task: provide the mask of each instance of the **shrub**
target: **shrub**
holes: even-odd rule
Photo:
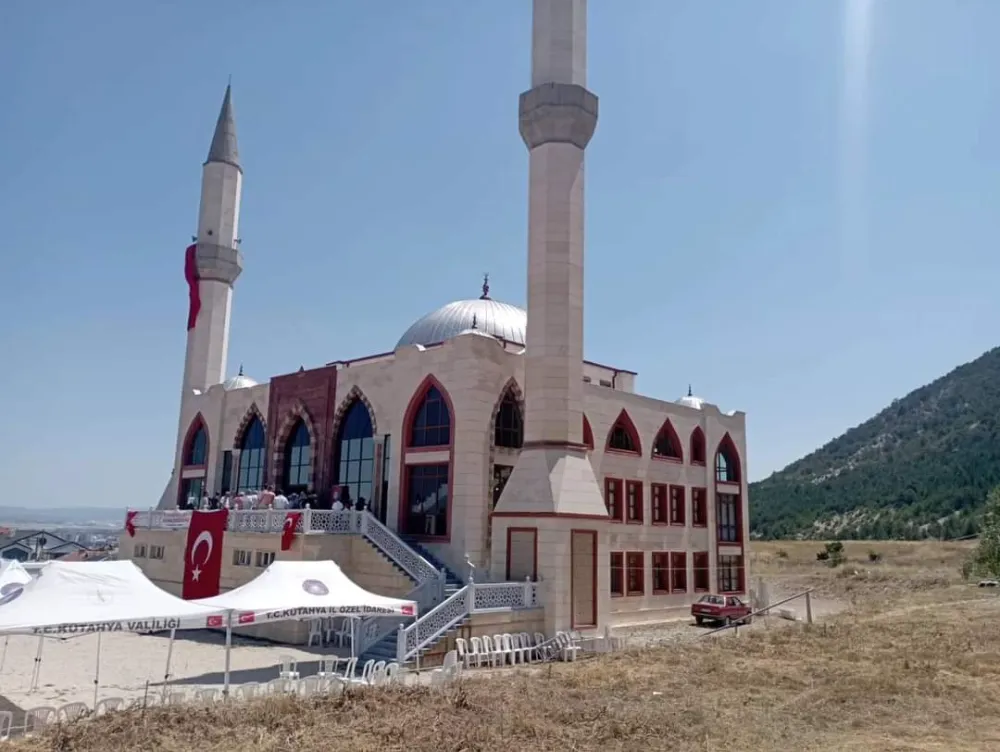
[[[874,550],[869,550],[868,554],[868,558],[870,562],[874,563],[878,563],[882,558],[881,554]]]
[[[980,530],[979,543],[967,563],[963,568],[963,574],[966,578],[979,577],[1000,578],[1000,485],[989,492],[987,498]]]

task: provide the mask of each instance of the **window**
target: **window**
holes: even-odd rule
[[[693,561],[693,569],[694,587],[695,591],[708,591],[710,587],[709,556],[708,552],[697,552],[692,555]]]
[[[409,447],[442,447],[450,445],[450,412],[442,394],[437,387],[431,385],[427,390],[414,415],[411,426]]]
[[[436,537],[442,537],[448,535],[449,481],[449,464],[434,464],[432,465],[411,465],[406,467],[406,496],[404,525],[407,533],[413,535]]]
[[[205,477],[197,477],[195,478],[182,478],[180,483],[179,494],[180,498],[179,505],[180,509],[186,509],[197,505],[204,495]]]
[[[584,414],[583,419],[583,426],[582,430],[583,442],[590,450],[593,450],[595,445],[592,430],[588,420]]]
[[[612,383],[610,380],[600,379],[599,381],[599,385],[603,387],[612,387]]]
[[[222,463],[221,482],[219,486],[220,491],[224,493],[230,491],[232,487],[233,453],[232,450],[224,450],[222,457]]]
[[[244,431],[240,444],[239,464],[237,475],[237,491],[261,490],[263,486],[266,457],[266,441],[264,428],[260,419],[255,416]]]
[[[612,597],[620,597],[625,595],[624,586],[625,582],[624,573],[624,554],[621,552],[612,552],[610,555],[610,573],[611,577],[610,590]]]
[[[671,584],[671,591],[675,593],[682,593],[687,591],[687,554],[684,552],[672,552],[670,556]]]
[[[146,544],[136,544],[133,551],[133,558],[147,558],[147,548]]]
[[[738,509],[740,498],[732,494],[716,494],[717,498],[718,541],[728,543],[737,543],[741,541]]]
[[[622,480],[614,478],[608,477],[605,480],[605,502],[608,513],[612,520],[619,521],[623,521],[622,494]]]
[[[690,445],[691,461],[693,464],[704,465],[706,461],[706,450],[704,433],[700,427],[696,427],[691,434]]]
[[[657,434],[653,447],[653,457],[657,458],[681,461],[682,459],[681,443],[673,426],[669,419],[667,419]]]
[[[743,557],[736,555],[720,555],[718,558],[717,570],[718,582],[718,589],[720,593],[740,593],[743,589],[742,585],[743,579]]]
[[[626,495],[626,522],[633,524],[642,524],[644,516],[643,509],[642,481],[629,481],[625,483]]]
[[[495,423],[495,433],[494,442],[496,447],[503,447],[517,449],[523,445],[523,421],[520,407],[512,391],[508,388],[501,402]]]
[[[311,480],[311,450],[309,432],[303,420],[299,419],[293,427],[286,444],[284,462],[284,481],[281,489],[286,492],[299,492],[307,490]]]
[[[251,566],[252,560],[252,552],[248,550],[234,549],[232,562],[234,566]]]
[[[707,492],[705,488],[691,488],[692,525],[698,527],[704,527],[708,525],[707,514],[707,501],[706,496]]]
[[[626,411],[622,410],[612,427],[608,436],[607,449],[611,451],[617,451],[635,454],[641,453],[638,434]]]
[[[739,463],[738,454],[730,436],[727,434],[720,443],[716,456],[716,482],[739,483],[740,481]]]
[[[512,472],[513,467],[508,465],[503,465],[495,464],[493,471],[493,486],[492,509],[494,509]]]
[[[644,586],[644,552],[628,552],[626,555],[626,595],[632,596],[644,595],[645,591]]]
[[[276,554],[274,551],[257,551],[255,554],[255,566],[259,568],[265,568],[274,562]]]
[[[164,547],[161,545],[150,545],[148,558],[161,560],[164,559]]]
[[[335,444],[335,484],[341,488],[341,501],[346,506],[352,506],[360,500],[364,500],[366,508],[373,499],[374,462],[375,448],[374,433],[370,415],[367,407],[361,399],[355,397],[341,419]]]
[[[184,465],[189,466],[201,466],[206,465],[207,461],[208,439],[207,432],[203,423],[201,423],[199,417],[199,424],[194,435],[190,438],[184,458]]]
[[[670,525],[686,525],[685,504],[685,490],[683,486],[672,485],[670,488]]]
[[[670,589],[669,576],[669,554],[662,552],[652,552],[652,584],[653,594],[668,594]]]
[[[668,521],[668,486],[665,484],[655,483],[651,483],[651,520],[653,525],[665,525]]]

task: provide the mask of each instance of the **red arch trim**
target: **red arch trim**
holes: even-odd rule
[[[184,440],[182,444],[181,461],[181,467],[199,467],[196,465],[193,466],[185,464],[191,449],[191,445],[199,429],[204,429],[206,440],[206,467],[209,461],[211,444],[210,435],[207,424],[200,411],[198,412],[190,424]]]
[[[735,482],[742,483],[742,462],[737,448],[728,431],[722,439],[719,444],[716,451],[716,455],[721,452],[724,452],[727,460],[734,469],[735,473]]]
[[[631,418],[625,409],[623,408],[609,430],[606,439],[606,452],[625,454],[642,454],[641,443],[638,432]],[[610,439],[616,427],[621,427],[629,434],[636,449],[634,452],[610,448]]]
[[[584,413],[582,420],[583,425],[582,430],[583,443],[592,451],[595,447],[594,437],[591,426],[588,419]]]
[[[693,430],[690,437],[690,453],[691,463],[697,465],[705,465],[705,460],[707,456],[706,443],[705,435],[700,426],[696,426]],[[696,449],[700,448],[700,454]],[[696,459],[700,455],[702,459]]]
[[[432,451],[446,447],[411,447],[413,427],[413,423],[417,412],[427,394],[432,387],[436,388],[443,398],[449,413],[449,446],[454,443],[455,415],[450,395],[440,382],[430,373],[424,379],[415,391],[411,398],[404,415],[404,439],[403,448],[409,451]]]
[[[653,458],[663,460],[677,462],[683,462],[684,454],[683,445],[670,419],[666,418],[656,435],[651,450]],[[665,455],[655,454],[655,450],[661,439],[664,438],[671,444],[677,455],[673,457]]]

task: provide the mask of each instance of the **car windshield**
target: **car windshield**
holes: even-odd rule
[[[724,605],[724,600],[721,596],[713,595],[705,595],[700,598],[699,603],[709,604],[716,605]]]

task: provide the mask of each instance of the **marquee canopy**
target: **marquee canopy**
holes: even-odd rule
[[[18,560],[10,559],[0,559],[0,598],[19,586],[26,584],[32,580],[31,575]]]
[[[60,636],[116,631],[156,631],[172,629],[190,629],[225,626],[224,609],[185,601],[158,588],[130,561],[82,562],[52,562],[44,564],[36,578],[20,586],[5,586],[0,573],[0,634],[19,633]]]
[[[415,601],[398,599],[372,593],[363,589],[346,576],[335,562],[327,561],[274,561],[263,573],[248,583],[223,594],[194,602],[207,606],[234,611],[232,624],[239,625],[286,620],[301,620],[319,618],[326,616],[389,616],[414,617],[418,613]]]

